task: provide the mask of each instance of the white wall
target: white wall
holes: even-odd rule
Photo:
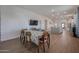
[[[20,30],[24,28],[28,28],[27,29],[31,28],[31,26],[29,26],[29,20],[31,19],[35,19],[41,21],[41,25],[38,25],[37,28],[40,28],[41,26],[41,29],[44,29],[45,27],[44,23],[45,25],[44,20],[48,20],[47,21],[50,22],[49,20],[51,20],[46,17],[42,16],[41,16],[37,14],[32,12],[25,9],[14,6],[1,6],[1,41],[3,41],[15,38],[19,36],[20,34]],[[47,25],[49,26],[49,24]],[[48,27],[48,28],[49,28],[50,27]]]

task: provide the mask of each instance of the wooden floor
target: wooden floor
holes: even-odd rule
[[[52,52],[57,53],[55,52],[60,53],[78,53],[79,51],[79,38],[72,37],[74,36],[70,33],[66,31],[65,31],[60,35],[52,35],[51,38],[51,45],[49,51],[50,52]]]
[[[49,53],[79,53],[79,38],[76,38],[72,36],[69,32],[65,31],[61,34],[53,34],[51,35],[50,48],[46,51]],[[29,49],[27,45],[26,49],[20,42],[18,38],[16,39],[15,39],[7,41],[0,43],[0,52],[7,52],[11,53],[9,52],[14,53],[36,53],[36,47],[33,43],[32,49]]]

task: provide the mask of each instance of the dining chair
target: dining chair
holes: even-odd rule
[[[50,45],[50,36],[48,32],[46,31],[42,33],[44,34],[40,37],[42,38],[39,38],[39,42],[38,51],[38,53],[40,49],[42,49],[44,53],[45,51],[45,44],[47,44],[48,49]]]
[[[27,43],[31,49],[31,43],[32,43],[31,39],[31,35],[32,35],[30,31],[26,31],[28,32],[25,32],[25,47]]]
[[[24,44],[25,38],[25,34],[24,30],[21,30],[20,38],[20,42],[23,44]]]

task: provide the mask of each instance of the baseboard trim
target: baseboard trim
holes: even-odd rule
[[[19,35],[17,36],[6,39],[1,39],[1,42],[14,39],[17,38],[21,37]]]

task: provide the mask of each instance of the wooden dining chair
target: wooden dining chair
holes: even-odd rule
[[[20,41],[23,45],[25,41],[25,34],[24,30],[21,30],[20,39]]]
[[[49,49],[50,43],[50,35],[46,30],[43,34],[44,40],[45,43],[45,40],[48,46]]]
[[[47,44],[48,49],[50,45],[50,36],[48,32],[46,31],[42,33],[44,34],[40,37],[42,38],[39,38],[39,42],[38,51],[38,53],[41,47],[44,53],[45,51],[45,44]]]
[[[28,44],[31,49],[31,42],[32,44],[31,38],[31,34],[32,36],[31,32],[27,31],[29,32],[25,32],[25,45]]]

